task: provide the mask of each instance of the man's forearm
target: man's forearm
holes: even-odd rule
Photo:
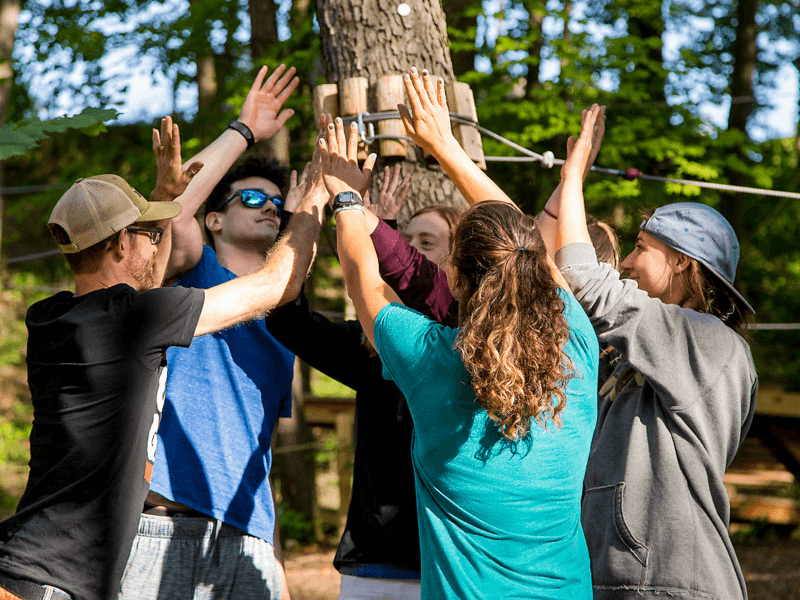
[[[297,296],[307,275],[314,254],[322,218],[322,207],[306,206],[298,209],[284,235],[275,245],[260,270],[252,274],[236,278],[218,286],[206,290],[205,304],[195,334],[200,335],[228,328],[241,322],[261,317],[274,307],[289,301]]]

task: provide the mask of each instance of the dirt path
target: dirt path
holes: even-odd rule
[[[750,600],[800,600],[800,540],[779,540],[775,539],[750,541],[736,544],[736,550],[746,579]],[[336,600],[338,596],[340,577],[332,565],[335,549],[305,548],[287,554],[286,569],[293,600]]]

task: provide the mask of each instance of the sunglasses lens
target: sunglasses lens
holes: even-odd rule
[[[265,194],[255,190],[243,190],[241,194],[242,202],[247,206],[253,208],[261,208],[270,197]]]
[[[285,202],[283,198],[278,197],[274,197],[273,196],[272,201],[276,208],[277,214],[278,217],[282,216],[283,209]]]

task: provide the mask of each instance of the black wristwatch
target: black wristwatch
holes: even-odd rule
[[[332,209],[334,215],[341,210],[352,208],[360,208],[363,212],[363,200],[358,193],[351,191],[344,191],[336,195],[332,203]]]

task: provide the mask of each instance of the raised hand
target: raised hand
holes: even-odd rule
[[[434,85],[427,70],[423,70],[421,79],[414,67],[403,77],[413,115],[403,103],[398,105],[400,116],[408,134],[418,146],[430,152],[435,156],[450,142],[454,141],[444,89],[444,82],[440,77]]]
[[[377,217],[386,220],[395,220],[407,196],[410,186],[411,175],[407,175],[403,178],[402,183],[399,182],[401,170],[401,166],[398,162],[392,170],[387,165],[384,169],[384,176],[377,202],[371,203],[367,200],[368,195],[364,199],[364,206],[369,208]]]
[[[294,113],[292,109],[280,110],[299,84],[299,78],[294,77],[296,70],[293,66],[287,70],[285,65],[281,64],[264,83],[264,79],[268,71],[266,65],[261,68],[243,104],[240,115],[238,120],[247,126],[252,132],[256,141],[266,140],[274,136]]]
[[[596,123],[602,111],[600,106],[593,104],[591,108],[582,111],[582,127],[580,135],[577,140],[572,136],[568,139],[567,148],[567,158],[561,169],[562,180],[572,176],[578,176],[582,180],[585,172],[593,158],[592,154],[594,131]]]
[[[586,166],[583,177],[586,178],[590,172],[591,167],[594,163],[600,150],[605,131],[605,119],[606,105],[600,105],[598,114],[593,128],[591,153]]]
[[[335,122],[327,125],[327,136],[320,139],[318,145],[321,151],[321,159],[324,182],[331,198],[344,191],[356,191],[363,197],[369,187],[372,171],[377,157],[374,153],[369,155],[364,162],[363,167],[359,168],[357,160],[358,143],[357,124],[351,123],[349,139],[346,140],[342,118],[336,117]]]
[[[319,204],[323,205],[329,200],[329,195],[324,183],[322,175],[322,159],[319,141],[327,133],[327,125],[333,121],[330,115],[321,115],[318,121],[319,132],[317,136],[311,161],[306,164],[299,179],[296,171],[292,171],[290,178],[290,186],[286,197],[285,210],[295,212],[297,207],[304,198],[313,196],[312,200]]]
[[[151,194],[151,201],[172,201],[184,192],[194,176],[198,173],[203,166],[203,162],[194,162],[184,170],[182,167],[180,137],[178,124],[174,124],[170,116],[166,116],[161,120],[160,131],[154,128],[152,138],[154,151],[157,163],[157,178],[156,185]]]

